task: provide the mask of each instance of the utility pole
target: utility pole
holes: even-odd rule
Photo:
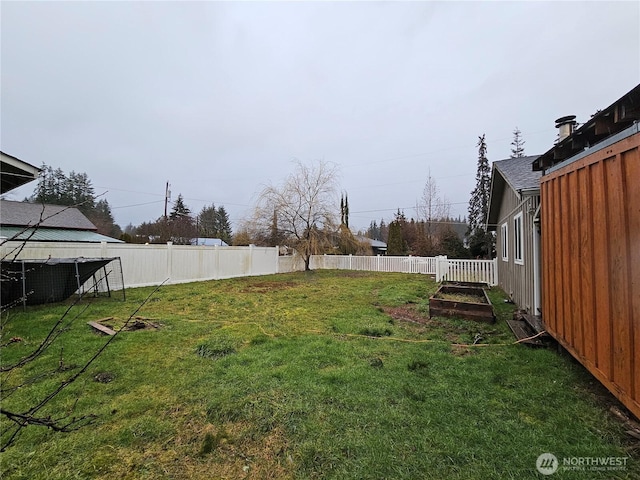
[[[167,217],[167,208],[168,202],[171,197],[170,185],[168,181],[166,183],[165,195],[164,210],[164,218],[166,221]]]

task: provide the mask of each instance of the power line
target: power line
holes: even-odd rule
[[[414,205],[410,207],[397,207],[384,209],[380,209],[363,211],[359,211],[351,212],[353,214],[358,214],[369,213],[380,212],[400,210],[406,210],[416,208],[416,205]],[[436,206],[447,205],[456,205],[467,204],[468,202],[464,201],[466,202],[449,202],[441,204],[436,205]]]
[[[156,201],[143,203],[128,205],[113,207],[109,207],[113,210],[114,209],[118,209],[134,207],[149,205],[154,204],[161,203],[164,201],[162,200],[158,200]]]

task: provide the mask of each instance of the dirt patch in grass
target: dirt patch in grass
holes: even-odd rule
[[[186,436],[185,439],[192,448],[197,448],[199,452],[190,451],[188,456],[175,458],[165,468],[170,472],[183,478],[222,478],[227,479],[246,478],[279,479],[292,478],[294,462],[292,455],[288,452],[286,436],[281,428],[277,427],[266,433],[257,433],[250,423],[227,423],[220,425],[207,424],[195,429],[194,436]],[[188,476],[183,477],[186,471]]]
[[[284,290],[292,288],[297,285],[293,282],[257,282],[246,286],[239,292],[244,293],[268,293],[270,292]]]
[[[282,428],[276,427],[267,432],[258,432],[250,422],[203,423],[191,416],[194,412],[176,410],[169,415],[181,423],[173,434],[154,442],[139,441],[136,445],[125,447],[104,447],[94,454],[91,468],[101,473],[100,479],[121,478],[156,478],[161,479],[178,478],[186,480],[234,479],[291,479],[296,466],[294,455],[289,449],[287,438]]]
[[[139,316],[137,316],[130,319],[123,329],[125,331],[150,330],[158,330],[164,326],[159,321]],[[119,319],[115,317],[109,317],[97,320],[96,323],[107,327],[115,331],[117,331],[125,325],[125,320]]]
[[[395,307],[383,307],[381,310],[395,320],[416,323],[426,325],[434,323],[426,316],[417,310],[417,304],[407,304]]]
[[[453,344],[451,347],[451,354],[458,357],[464,357],[470,355],[476,354],[478,350],[473,350],[473,349],[463,345],[457,345]]]

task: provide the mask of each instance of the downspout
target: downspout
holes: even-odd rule
[[[533,216],[532,224],[533,230],[533,254],[534,292],[534,296],[533,315],[542,315],[541,294],[541,250],[540,211],[541,202],[537,208]]]

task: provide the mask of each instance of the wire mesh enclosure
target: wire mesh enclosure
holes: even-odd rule
[[[124,282],[120,257],[106,258],[81,258],[51,258],[44,260],[29,260],[25,259],[6,261],[2,261],[0,278],[1,290],[1,301],[2,311],[17,305],[34,305],[59,302],[63,301],[75,294],[79,295],[96,297],[101,296],[111,297],[116,291],[123,301],[125,297]]]

